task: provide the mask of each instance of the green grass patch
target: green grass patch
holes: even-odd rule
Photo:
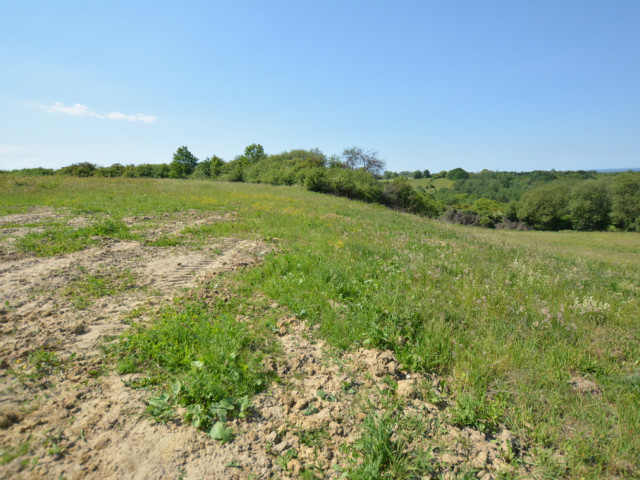
[[[17,446],[10,446],[3,449],[0,453],[0,465],[5,465],[11,462],[17,458],[22,457],[29,454],[31,446],[31,441],[30,439]]]
[[[42,349],[39,349],[29,354],[28,361],[34,371],[29,376],[33,378],[39,379],[63,369],[63,363],[54,352]]]
[[[21,251],[43,257],[52,256],[79,251],[97,244],[100,237],[116,238],[123,240],[130,240],[139,239],[139,237],[131,233],[128,227],[121,221],[109,218],[104,218],[90,226],[76,229],[69,227],[58,225],[46,228],[44,232],[37,232],[29,233],[17,240],[16,244]]]
[[[386,479],[400,479],[404,480],[433,477],[437,472],[436,464],[429,449],[412,448],[410,438],[418,433],[416,429],[424,431],[424,426],[412,425],[406,421],[399,421],[398,416],[399,410],[391,410],[381,414],[373,413],[365,418],[362,434],[352,447],[352,458],[357,459],[356,466],[352,467],[348,474],[348,478],[353,480]]]
[[[445,178],[419,178],[421,179],[407,178],[405,177],[407,181],[413,188],[420,187],[427,189],[433,189],[437,190],[444,189],[449,189],[453,188],[455,181]],[[390,180],[382,180],[385,182],[392,181]]]
[[[184,240],[179,237],[172,235],[163,235],[159,237],[152,240],[147,240],[145,243],[146,245],[160,247],[171,247],[180,245],[184,243]]]
[[[135,274],[127,269],[121,270],[113,268],[109,269],[104,269],[96,274],[87,274],[85,268],[79,267],[78,272],[62,291],[63,294],[70,299],[75,307],[79,309],[84,309],[91,305],[95,299],[107,296],[116,295],[120,293],[138,288],[136,282],[137,278]]]

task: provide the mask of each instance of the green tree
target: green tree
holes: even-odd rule
[[[571,228],[571,223],[568,210],[568,205],[570,186],[564,183],[552,183],[535,188],[528,191],[523,195],[521,205],[518,211],[518,217],[538,229],[545,230],[558,230]]]
[[[196,179],[204,179],[211,178],[211,161],[208,157],[206,159],[198,163],[194,169],[190,177]]]
[[[263,146],[259,144],[251,144],[245,148],[244,155],[250,163],[255,163],[266,157]]]
[[[609,224],[609,215],[611,208],[610,196],[606,186],[601,182],[594,180],[586,180],[575,185],[571,192],[568,208],[573,228],[579,230],[601,230],[606,229]]]
[[[342,160],[341,161],[340,156],[333,154],[327,160],[326,164],[328,168],[332,168],[341,169],[346,168],[346,166]]]
[[[169,178],[188,178],[193,172],[199,160],[190,152],[186,146],[182,146],[174,153],[172,161],[169,166]]]
[[[469,177],[469,173],[463,169],[459,167],[453,169],[446,173],[446,178],[453,180],[468,179]]]
[[[627,230],[640,230],[640,175],[628,172],[616,175],[611,186],[612,209],[611,212],[612,223],[619,228]]]
[[[210,159],[210,174],[211,178],[217,178],[222,174],[225,162],[222,158],[213,155]]]

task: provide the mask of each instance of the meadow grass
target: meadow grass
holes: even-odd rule
[[[312,324],[319,324],[319,334],[334,346],[346,349],[359,346],[393,350],[406,369],[441,375],[450,393],[460,400],[454,417],[457,423],[493,432],[503,423],[528,445],[525,454],[542,478],[632,477],[640,474],[640,271],[636,252],[640,243],[638,234],[511,232],[491,231],[451,225],[358,202],[308,192],[300,188],[214,182],[128,179],[0,178],[3,213],[23,212],[35,204],[68,209],[75,213],[98,213],[117,220],[125,216],[194,210],[235,213],[235,219],[184,231],[198,241],[219,237],[259,238],[274,244],[279,252],[267,255],[262,266],[230,275],[238,308],[252,304],[252,295],[258,291]],[[253,393],[268,379],[252,359],[270,348],[270,310],[251,307],[260,342],[222,305],[204,306],[192,302],[164,310],[154,323],[134,328],[126,339],[128,368],[152,370],[161,383],[180,381],[179,398],[187,382],[199,382],[197,358],[209,354],[204,364],[219,365],[221,358],[241,359],[235,373],[248,381],[230,382],[222,369],[206,373],[223,387],[209,396],[212,403]],[[181,339],[180,326],[194,318],[201,319],[189,330],[199,332],[190,339]],[[196,386],[182,404],[204,404],[200,393],[207,390]],[[386,424],[376,419],[367,428],[384,436]],[[181,345],[174,359],[162,345]],[[591,391],[578,387],[585,381],[593,382]],[[212,336],[213,347],[201,340]],[[225,337],[234,348],[226,350]]]
[[[542,247],[545,251],[577,257],[585,257],[623,268],[640,268],[640,235],[636,232],[589,232],[567,231],[552,232],[499,230],[490,235],[494,241],[500,239],[533,248]]]
[[[432,187],[437,190],[442,189],[449,189],[453,188],[455,181],[445,178],[424,178],[416,179],[412,178],[400,177],[406,179],[409,184],[415,188],[416,187],[430,188]],[[392,180],[383,180],[383,182],[388,182]]]
[[[414,187],[423,186],[421,187],[428,188],[432,186],[437,190],[442,189],[452,189],[455,182],[456,181],[445,178],[435,178],[437,179],[429,178],[423,178],[421,179],[409,179],[409,183]]]

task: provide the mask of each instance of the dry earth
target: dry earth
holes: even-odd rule
[[[38,258],[20,253],[14,248],[15,238],[40,228],[39,223],[54,219],[76,227],[88,224],[86,218],[69,218],[68,212],[40,208],[29,213],[0,217],[0,279],[0,445],[2,478],[131,479],[179,478],[234,479],[298,478],[303,473],[308,478],[340,478],[360,461],[351,448],[361,435],[368,417],[392,415],[400,422],[419,424],[414,436],[400,430],[393,434],[404,439],[406,448],[430,452],[432,461],[444,478],[455,478],[459,473],[472,469],[477,478],[491,479],[501,472],[513,476],[528,476],[527,470],[512,460],[520,445],[507,429],[492,438],[476,430],[451,426],[449,410],[452,402],[439,388],[439,379],[405,373],[391,353],[364,349],[340,353],[314,337],[314,330],[272,302],[272,308],[280,310],[279,337],[285,355],[267,359],[265,366],[277,372],[281,380],[253,399],[253,414],[248,418],[230,422],[236,438],[223,445],[176,418],[166,424],[156,424],[144,414],[147,391],[130,389],[125,383],[133,377],[116,375],[108,367],[100,345],[128,328],[124,319],[135,309],[154,309],[215,274],[257,264],[270,247],[260,242],[219,238],[197,251],[184,246],[155,248],[137,242],[109,241],[95,248],[51,258]],[[179,217],[140,217],[125,220],[132,227],[153,223],[146,236],[177,234],[187,225],[233,221],[233,217],[187,212]],[[110,296],[89,300],[79,308],[72,286],[86,276],[115,275],[127,271],[123,289]],[[69,367],[38,376],[28,358],[36,352],[52,352]],[[252,322],[250,317],[238,317],[239,321]]]

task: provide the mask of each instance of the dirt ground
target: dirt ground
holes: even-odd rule
[[[40,258],[19,252],[15,246],[16,238],[39,229],[39,222],[55,219],[77,227],[88,224],[86,217],[68,218],[67,212],[36,208],[30,213],[0,217],[0,312],[0,470],[3,478],[28,479],[122,479],[182,478],[187,479],[236,479],[299,478],[305,471],[305,478],[342,478],[345,470],[359,461],[349,456],[349,447],[361,436],[368,413],[390,414],[413,420],[421,425],[420,434],[408,440],[408,447],[429,449],[444,478],[455,478],[460,472],[472,469],[476,478],[492,479],[500,472],[515,476],[527,476],[527,472],[510,461],[520,445],[507,429],[492,437],[470,428],[458,428],[450,425],[447,394],[439,390],[439,379],[405,373],[391,352],[361,349],[346,353],[336,351],[314,336],[314,329],[283,311],[277,327],[284,355],[268,359],[266,366],[276,371],[281,380],[253,399],[254,411],[248,418],[230,422],[236,438],[225,445],[183,423],[178,416],[165,424],[154,423],[144,412],[149,391],[128,388],[132,375],[120,376],[107,367],[101,345],[128,329],[127,315],[138,309],[152,310],[172,301],[175,296],[218,273],[257,265],[270,247],[259,241],[218,238],[198,250],[184,246],[156,247],[133,241],[110,240],[96,247],[55,257]],[[178,219],[142,217],[125,220],[131,226],[154,222],[147,235],[175,234],[188,225],[233,221],[233,217],[187,212]],[[85,299],[71,288],[80,278],[127,271],[121,290],[77,306]],[[61,370],[45,362],[40,376],[28,359],[51,353],[71,366]],[[403,411],[387,412],[392,399]]]

